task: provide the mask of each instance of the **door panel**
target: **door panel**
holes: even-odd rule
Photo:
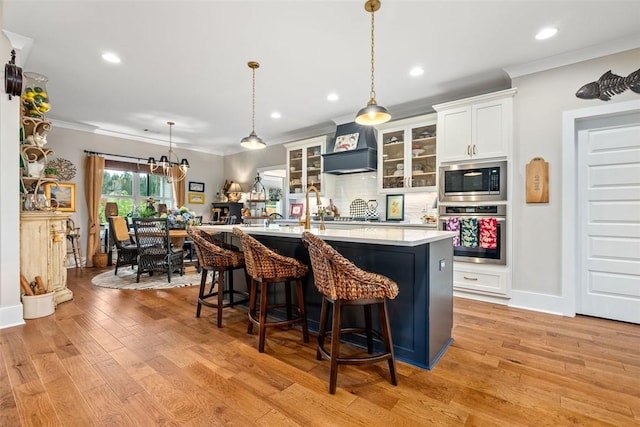
[[[581,251],[577,312],[584,314],[631,322],[640,323],[640,117],[631,114],[627,123],[621,125],[618,117],[609,126],[601,120],[593,127],[580,132],[578,143],[578,203],[580,215],[578,219],[579,245]]]

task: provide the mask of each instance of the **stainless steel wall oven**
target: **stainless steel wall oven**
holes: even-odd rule
[[[475,205],[439,205],[439,212],[438,229],[443,230],[458,231],[458,237],[454,239],[454,260],[473,263],[484,263],[506,265],[507,227],[506,205]]]

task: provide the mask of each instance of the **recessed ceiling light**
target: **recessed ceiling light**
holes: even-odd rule
[[[420,67],[415,67],[410,70],[410,75],[414,77],[416,77],[424,74],[424,69]]]
[[[538,40],[544,40],[553,37],[558,31],[558,29],[553,27],[547,27],[538,32],[535,37]]]
[[[272,112],[270,117],[273,119],[278,119],[282,117],[280,113],[278,112]]]
[[[327,96],[327,100],[331,101],[335,101],[339,100],[339,96],[335,93],[331,93]]]
[[[107,52],[102,54],[102,59],[108,62],[113,63],[119,63],[122,61],[121,60],[116,54]]]

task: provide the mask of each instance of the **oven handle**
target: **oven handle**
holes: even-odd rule
[[[506,221],[506,217],[493,217],[486,215],[476,216],[462,215],[458,216],[454,215],[455,216],[439,216],[440,221],[441,220],[446,220],[450,218],[478,218],[476,219],[485,218],[495,218],[499,222],[504,222]]]

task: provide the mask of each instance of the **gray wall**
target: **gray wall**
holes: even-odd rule
[[[605,102],[598,100],[583,100],[576,97],[575,92],[584,84],[596,80],[608,70],[623,77],[640,68],[640,48],[624,52],[513,79],[513,86],[518,90],[514,102],[514,115],[515,143],[513,161],[514,172],[513,189],[513,290],[535,293],[554,296],[561,296],[561,267],[563,261],[561,257],[562,177],[562,115],[565,111],[601,105]],[[525,166],[533,157],[543,157],[550,165],[550,202],[546,204],[525,204]],[[623,102],[638,98],[638,94],[627,91],[613,97],[609,103]],[[541,309],[545,307],[531,307]]]
[[[249,191],[253,183],[258,168],[282,165],[286,163],[286,150],[282,144],[268,146],[264,149],[260,150],[248,150],[230,155],[224,156],[224,177],[223,182],[227,179],[241,184],[243,191]]]
[[[47,138],[47,143],[46,147],[54,150],[53,158],[60,157],[71,161],[77,167],[77,174],[72,182],[76,183],[76,212],[72,216],[82,235],[86,236],[88,218],[84,188],[84,172],[85,150],[111,154],[138,157],[143,159],[153,156],[157,158],[168,151],[168,147],[148,144],[141,142],[56,127],[55,123]],[[217,189],[224,183],[223,172],[223,157],[176,148],[175,152],[180,158],[187,157],[191,167],[185,180],[188,185],[188,181],[205,182],[206,204],[185,204],[189,208],[208,220],[210,213],[210,204],[214,199]],[[120,159],[124,161],[136,161],[131,159]],[[86,248],[86,237],[84,243]]]

